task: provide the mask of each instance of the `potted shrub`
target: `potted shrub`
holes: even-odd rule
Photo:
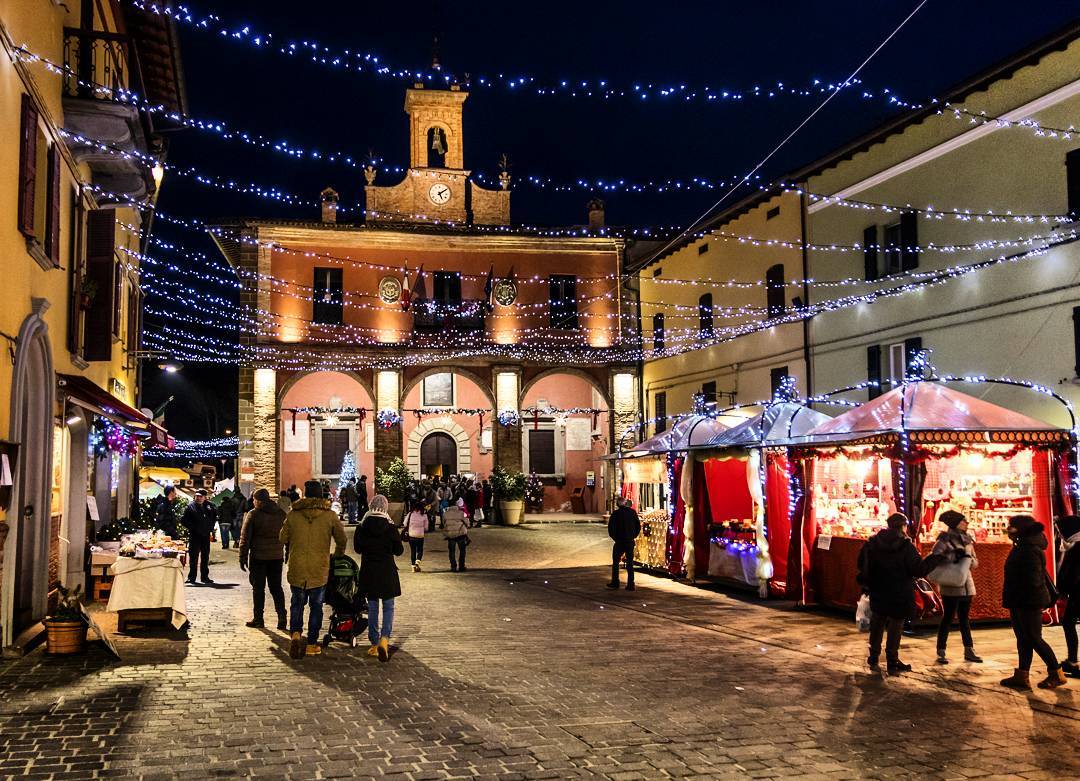
[[[398,524],[403,520],[404,503],[408,487],[412,481],[412,476],[403,460],[399,457],[393,459],[386,470],[376,467],[376,491],[386,496],[390,504],[389,511],[391,519]]]
[[[499,506],[503,522],[508,525],[516,525],[521,522],[524,511],[524,499],[526,482],[525,475],[519,471],[511,472],[498,465],[493,471],[491,478],[495,495],[499,502]]]
[[[86,646],[87,626],[81,607],[81,585],[77,585],[74,590],[59,586],[60,598],[56,609],[45,619],[47,652],[51,654],[71,654],[84,652]]]

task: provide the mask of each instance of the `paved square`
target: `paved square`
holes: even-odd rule
[[[358,650],[335,645],[324,657],[291,661],[283,632],[248,629],[250,591],[233,551],[214,550],[212,572],[219,588],[189,588],[190,638],[140,629],[117,639],[123,659],[117,663],[96,644],[85,658],[53,659],[40,651],[0,666],[0,778],[116,778],[167,779],[239,778],[515,779],[790,778],[808,779],[987,778],[1063,779],[1080,777],[1080,685],[1022,696],[995,686],[1013,661],[1006,629],[979,629],[975,638],[987,664],[934,666],[932,639],[905,639],[905,655],[917,670],[897,680],[870,674],[862,664],[864,640],[849,619],[641,575],[635,593],[603,589],[609,548],[602,526],[548,525],[517,528],[485,528],[474,533],[467,574],[450,574],[443,540],[430,537],[422,574],[403,569],[395,641],[400,647],[389,664],[381,664]],[[1059,629],[1047,633],[1059,651],[1063,646]]]

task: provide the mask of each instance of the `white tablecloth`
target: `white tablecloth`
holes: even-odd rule
[[[757,553],[756,549],[743,550],[711,543],[708,570],[709,576],[725,577],[754,586],[758,585],[756,573],[757,565]]]
[[[167,608],[172,610],[172,625],[178,629],[187,621],[183,567],[179,559],[172,558],[152,559],[137,559],[121,556],[110,568],[109,572],[114,578],[111,589],[107,610],[114,612],[131,609],[152,609]]]

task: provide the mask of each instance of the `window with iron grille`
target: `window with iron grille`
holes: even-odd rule
[[[573,275],[551,275],[549,279],[550,289],[550,327],[557,329],[576,329],[578,325],[578,320],[576,287],[577,277]]]
[[[323,324],[343,324],[343,268],[324,268],[316,267],[314,271],[313,292],[313,322]]]

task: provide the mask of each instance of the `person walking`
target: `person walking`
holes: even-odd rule
[[[356,487],[357,493],[357,508],[358,518],[363,518],[367,513],[369,508],[368,499],[367,475],[361,475],[360,480]]]
[[[319,655],[322,649],[318,642],[322,622],[325,587],[329,576],[330,546],[333,541],[335,558],[345,554],[346,537],[339,518],[331,509],[330,499],[323,498],[322,484],[315,480],[309,480],[304,485],[305,498],[295,502],[279,533],[279,540],[287,546],[288,568],[288,580],[291,590],[290,622],[289,627],[291,635],[290,656],[296,660],[305,655]],[[306,650],[303,645],[303,615],[305,603],[309,606],[309,614]]]
[[[291,502],[295,502],[300,501],[301,497],[296,485],[292,484],[289,488],[287,492]]]
[[[189,503],[181,519],[181,523],[189,532],[188,545],[189,571],[187,582],[193,585],[196,581],[196,572],[200,575],[201,583],[210,585],[215,582],[209,578],[209,559],[212,535],[216,521],[216,514],[213,507],[207,500],[207,491],[200,489],[195,492],[193,501]]]
[[[175,503],[176,495],[176,488],[172,485],[166,486],[163,493],[156,502],[153,519],[156,528],[175,539],[178,533]]]
[[[349,525],[355,525],[357,521],[358,497],[355,478],[351,478],[339,491],[339,500],[341,503],[343,515]]]
[[[629,500],[622,498],[616,500],[617,507],[610,515],[608,525],[608,533],[613,542],[611,580],[606,586],[611,589],[618,589],[620,584],[619,571],[620,560],[625,557],[627,573],[627,581],[626,590],[631,591],[635,590],[634,577],[634,564],[635,542],[640,532],[640,521]]]
[[[283,547],[279,536],[287,515],[273,500],[266,488],[260,488],[252,494],[256,506],[246,514],[243,520],[239,537],[239,559],[241,571],[249,571],[249,581],[252,587],[253,618],[245,624],[252,628],[264,628],[265,591],[268,586],[277,615],[277,628],[285,631],[287,619],[284,594],[282,586]]]
[[[427,525],[427,516],[419,502],[414,501],[411,505],[410,510],[404,521],[405,533],[409,541],[411,562],[414,572],[422,572],[422,560],[424,549],[424,538]]]
[[[482,482],[482,497],[484,518],[480,525],[486,520],[490,525],[495,523],[494,506],[494,494],[492,486],[489,480],[485,478]]]
[[[368,599],[368,640],[372,643],[368,651],[368,656],[378,656],[380,662],[390,662],[390,636],[394,628],[394,601],[401,596],[401,583],[394,558],[405,552],[405,546],[401,544],[401,538],[390,519],[390,504],[382,494],[375,494],[371,499],[371,506],[360,522],[353,537],[353,547],[360,556],[360,582]]]
[[[469,543],[467,518],[460,501],[459,504],[448,508],[444,513],[444,535],[447,541],[451,572],[466,571],[465,560],[466,548]]]
[[[981,663],[982,659],[975,653],[969,617],[971,605],[976,592],[972,571],[978,567],[973,538],[967,534],[968,523],[966,517],[957,511],[949,510],[940,515],[938,519],[948,528],[938,536],[931,555],[944,557],[944,563],[930,573],[932,579],[937,583],[943,602],[943,613],[937,634],[937,655],[939,664],[948,664],[946,646],[954,617],[958,620],[964,651],[965,662]]]
[[[911,666],[900,661],[899,652],[903,628],[906,621],[913,617],[915,609],[915,579],[922,574],[922,561],[916,548],[908,536],[908,519],[903,513],[895,513],[886,518],[886,528],[880,531],[865,543],[859,552],[857,582],[869,596],[871,611],[868,664],[872,668],[878,668],[883,635],[887,636],[885,647],[888,673],[895,675],[912,670]]]
[[[1067,648],[1067,660],[1062,663],[1062,670],[1069,677],[1080,678],[1080,661],[1078,661],[1078,645],[1077,622],[1080,617],[1080,517],[1073,515],[1059,518],[1058,526],[1062,543],[1062,549],[1057,568],[1057,588],[1060,594],[1068,599],[1061,617],[1061,621]]]
[[[278,496],[277,503],[278,507],[283,510],[286,514],[292,510],[292,500],[289,495],[288,490],[283,488]]]
[[[479,504],[479,493],[478,486],[475,481],[469,481],[464,491],[463,496],[465,503],[465,511],[468,524],[471,528],[474,522],[474,514]]]
[[[230,491],[222,500],[218,509],[218,522],[223,550],[228,550],[232,539],[236,540],[236,547],[239,547],[240,528],[243,516],[243,500]]]
[[[1030,669],[1034,653],[1038,654],[1047,667],[1047,677],[1038,683],[1039,688],[1055,688],[1067,684],[1066,679],[1054,651],[1042,636],[1042,612],[1052,604],[1046,567],[1046,552],[1048,544],[1043,525],[1030,516],[1018,515],[1011,518],[1007,532],[1014,545],[1004,564],[1003,606],[1009,610],[1018,653],[1018,665],[1013,675],[1000,681],[1002,686],[1024,690],[1031,690]]]

